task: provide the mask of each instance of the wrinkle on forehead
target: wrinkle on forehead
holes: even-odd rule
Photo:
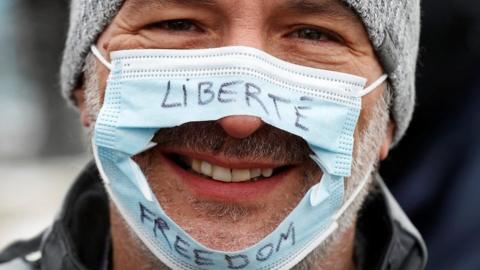
[[[274,0],[276,8],[284,9],[293,11],[304,14],[320,14],[332,16],[351,17],[356,17],[355,13],[340,0]],[[145,8],[164,7],[168,5],[195,6],[217,6],[223,4],[228,1],[222,0],[127,0],[124,7],[133,8],[137,10]],[[239,1],[237,0],[231,2],[234,3]]]
[[[216,4],[217,4],[218,0],[126,0],[125,5],[125,7],[133,7],[137,8],[148,7],[148,8],[155,7],[161,7],[163,6],[176,4],[177,5],[186,5],[197,6],[201,5],[206,6],[212,6]]]
[[[283,8],[288,9],[295,11],[299,13],[310,14],[314,13],[319,14],[323,14],[328,15],[334,17],[354,17],[356,16],[352,9],[346,6],[343,1],[335,0],[285,0],[281,5]]]

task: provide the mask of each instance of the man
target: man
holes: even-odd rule
[[[62,86],[66,95],[78,106],[83,124],[91,130],[96,165],[91,164],[79,178],[68,195],[59,218],[50,229],[32,241],[11,245],[0,257],[5,269],[33,268],[52,269],[347,269],[424,269],[427,253],[421,238],[395,202],[375,171],[379,160],[386,158],[390,147],[401,138],[411,117],[414,91],[414,75],[418,38],[419,4],[415,2],[314,0],[244,1],[215,0],[203,1],[168,0],[80,1],[72,3],[71,25],[62,69]]]

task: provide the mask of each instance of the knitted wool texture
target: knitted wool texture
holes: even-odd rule
[[[412,117],[415,100],[415,75],[420,29],[420,0],[342,0],[356,12],[363,21],[375,50],[385,70],[388,74],[393,93],[392,115],[397,125],[394,138],[395,145],[404,134]],[[81,81],[85,59],[90,47],[116,15],[125,0],[71,0],[70,23],[61,69],[61,87],[64,95],[68,100],[73,100],[72,91]]]

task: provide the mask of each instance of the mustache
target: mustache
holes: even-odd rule
[[[306,141],[297,136],[271,126],[267,124],[263,125],[251,135],[245,138],[239,139],[229,136],[217,122],[211,121],[204,122],[195,122],[187,123],[177,127],[161,129],[154,136],[153,141],[157,143],[157,147],[164,148],[173,148],[188,149],[197,152],[205,152],[215,154],[221,153],[227,157],[236,158],[247,158],[251,160],[262,160],[269,159],[287,163],[300,163],[310,159],[308,154],[312,153]]]

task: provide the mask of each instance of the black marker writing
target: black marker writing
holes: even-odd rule
[[[171,82],[169,81],[168,80],[166,93],[165,95],[161,106],[164,108],[170,108],[177,107],[181,106],[181,103],[175,103],[167,104],[167,100],[170,94],[171,88]]]
[[[155,217],[153,212],[151,211],[141,203],[139,203],[140,211],[140,218],[142,223],[145,224],[145,220],[149,221],[153,223],[153,232],[156,238],[157,236],[157,230],[160,230],[161,233],[165,239],[170,248],[172,248],[168,238],[165,232],[165,230],[169,230],[169,227],[167,223],[162,219],[158,217]]]
[[[268,244],[264,246],[257,251],[256,258],[259,261],[264,261],[268,260],[273,253],[274,249],[274,248],[273,244],[269,243]]]
[[[291,240],[292,246],[295,245],[295,228],[293,222],[291,222],[288,228],[287,233],[281,233],[278,243],[278,244],[276,248],[276,252],[280,251],[281,243],[284,241],[288,240],[291,234]]]
[[[188,242],[187,242],[177,235],[176,238],[174,245],[175,251],[182,256],[188,259],[190,259],[190,256],[187,254],[188,250],[187,248],[190,246]]]
[[[245,83],[245,99],[248,106],[250,107],[250,98],[252,98],[256,100],[262,107],[265,111],[268,116],[269,114],[269,113],[267,109],[263,103],[258,97],[259,94],[261,94],[261,88],[252,83]],[[257,91],[253,92],[249,89],[254,89]]]
[[[201,105],[206,105],[213,101],[215,94],[211,89],[213,87],[213,83],[211,82],[200,82],[198,85],[198,104]],[[204,100],[202,100],[202,96],[203,94],[207,96],[209,96]]]
[[[240,269],[244,268],[249,264],[249,260],[247,256],[245,255],[240,254],[238,255],[229,256],[231,255],[225,255],[225,259],[227,260],[229,270],[230,269]]]
[[[295,106],[296,119],[295,123],[295,127],[299,128],[305,131],[309,131],[309,129],[300,123],[300,119],[302,118],[306,118],[305,115],[301,114],[300,111],[301,110],[307,110],[311,109],[310,107],[306,106]],[[302,101],[313,101],[312,98],[304,96],[303,96],[299,99]]]
[[[160,230],[161,233],[165,239],[171,250],[171,248],[172,248],[169,240],[165,232],[165,230],[169,230],[169,226],[168,225],[163,219],[159,218],[156,218],[154,224],[154,229],[153,229],[155,237],[157,236],[157,229]]]
[[[154,217],[155,219],[154,213],[147,208],[141,203],[139,203],[140,211],[140,218],[142,223],[145,223],[145,219],[149,221],[153,222]]]
[[[227,95],[232,95],[237,94],[237,92],[233,90],[226,89],[226,87],[227,87],[242,83],[244,81],[233,81],[229,82],[226,82],[221,84],[218,94],[218,101],[222,103],[229,103],[234,102],[237,100],[234,98],[225,98],[222,96]]]
[[[203,255],[208,255],[213,253],[211,252],[202,250],[198,250],[196,249],[192,252],[194,252],[195,259],[195,263],[198,265],[214,265],[214,263],[212,259],[202,256]]]
[[[268,93],[268,97],[272,99],[276,110],[277,115],[280,121],[281,120],[280,111],[279,113],[278,105],[277,101],[282,102],[286,104],[289,104],[291,101],[288,99],[278,96]]]
[[[187,105],[187,91],[186,84],[184,84],[182,85],[183,95],[183,104],[185,108]],[[189,80],[187,77],[186,81],[188,82]]]

